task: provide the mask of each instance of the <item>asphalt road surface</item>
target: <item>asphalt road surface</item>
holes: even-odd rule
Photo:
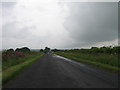
[[[12,80],[7,83],[3,88],[117,88],[118,86],[118,75],[117,73],[113,73],[100,69],[94,67],[90,65],[88,65],[78,62],[56,55],[52,54],[45,54],[41,59],[37,61],[31,66],[22,71],[21,74],[20,74]]]

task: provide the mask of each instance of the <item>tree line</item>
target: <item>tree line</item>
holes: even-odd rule
[[[110,46],[106,47],[104,46],[102,47],[92,47],[89,49],[82,49],[84,48],[80,49],[65,49],[67,50],[54,49],[51,51],[57,52],[57,51],[70,52],[83,53],[94,53],[92,54],[97,53],[104,53],[115,54],[120,53],[120,46],[116,46],[112,47]]]
[[[24,47],[20,48],[16,48],[15,50],[11,48],[3,51],[5,53],[20,52],[31,52],[31,50],[27,47]],[[46,49],[40,49],[40,52],[42,52],[46,53],[50,51],[50,48],[46,47],[44,48]]]
[[[120,53],[120,46],[116,46],[112,47],[113,46],[106,46],[108,47],[102,46],[104,47],[92,47],[89,49],[82,49],[84,48],[80,49],[67,49],[63,50],[59,49],[51,49],[47,47],[43,48],[45,49],[41,49],[38,51],[45,53],[47,53],[51,51],[54,52],[62,51],[65,52],[70,52],[83,53],[94,53],[92,54],[97,53],[104,53],[115,54]],[[31,52],[31,50],[27,47],[24,47],[20,48],[16,48],[15,50],[13,49],[9,49],[4,52],[8,53],[11,52],[9,53],[14,52]]]

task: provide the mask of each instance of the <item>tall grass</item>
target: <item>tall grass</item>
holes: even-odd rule
[[[28,53],[24,52],[13,52],[9,53],[3,53],[2,56],[2,70],[4,70],[10,67],[21,63],[27,60],[30,60],[28,59],[34,57],[32,56],[40,55],[40,53],[38,52],[26,52]]]
[[[11,53],[5,53],[2,55],[3,59],[1,60],[3,60],[2,67],[2,83],[3,85],[13,78],[14,77],[18,75],[25,67],[27,67],[33,63],[40,58],[43,54],[44,53],[36,52],[13,52]]]
[[[56,54],[69,58],[75,60],[87,63],[99,66],[100,67],[101,67],[111,70],[118,70],[120,67],[120,62],[118,60],[118,55],[117,54],[113,54],[101,53],[92,54],[88,53],[83,53],[69,52],[64,52],[58,51],[60,52],[56,52]]]

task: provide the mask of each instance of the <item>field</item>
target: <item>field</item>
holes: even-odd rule
[[[119,52],[118,54],[118,47],[117,50],[109,49],[111,50],[109,50],[105,48],[104,52],[101,50],[97,48],[96,50],[94,49],[95,50],[91,49],[84,49],[80,50],[82,49],[70,50],[63,50],[59,51],[59,50],[54,53],[64,57],[72,59],[78,61],[89,64],[102,68],[113,71],[117,71],[120,70],[120,61],[117,60],[119,60],[118,57]]]
[[[97,66],[103,68],[115,71],[119,71],[117,70],[120,69],[120,63],[118,63],[118,56],[116,55],[102,54],[84,54],[74,53],[60,52],[56,52],[55,54],[68,58],[79,61],[85,63],[92,64]],[[119,69],[118,67],[119,65]]]
[[[15,51],[12,51],[8,52],[2,52],[2,84],[4,85],[6,83],[21,72],[24,68],[29,66],[37,60],[43,55],[43,53],[34,51],[27,52]]]

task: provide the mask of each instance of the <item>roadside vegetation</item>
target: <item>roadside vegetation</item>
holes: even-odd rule
[[[4,85],[6,83],[21,72],[24,68],[29,66],[37,60],[43,55],[43,53],[38,51],[30,51],[30,49],[26,47],[22,47],[24,48],[18,48],[14,51],[13,49],[9,49],[2,52],[2,84]]]
[[[109,70],[113,71],[117,71],[120,70],[120,60],[118,59],[119,57],[120,51],[120,47],[114,47],[108,46],[110,47],[103,47],[97,48],[99,47],[93,47],[90,49],[76,49],[62,50],[58,50],[56,49],[52,50],[56,53],[55,54],[68,58],[78,61],[89,64],[99,67]]]

